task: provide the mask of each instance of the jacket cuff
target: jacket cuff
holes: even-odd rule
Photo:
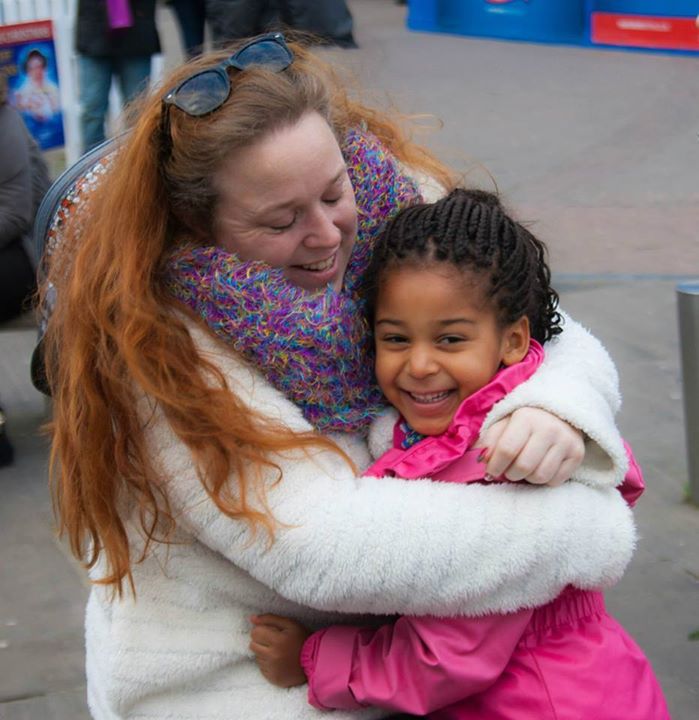
[[[313,690],[313,680],[315,675],[316,659],[317,654],[320,643],[325,630],[323,630],[310,635],[304,643],[301,650],[300,657],[300,663],[308,682],[308,703],[314,707],[320,709],[328,709],[319,702],[317,697]]]
[[[300,658],[301,665],[308,679],[308,703],[319,709],[336,709],[357,710],[365,707],[354,699],[350,687],[350,683],[355,642],[360,629],[352,626],[332,626],[309,636],[302,648]]]

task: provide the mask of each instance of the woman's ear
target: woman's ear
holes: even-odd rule
[[[530,343],[530,329],[528,317],[524,316],[523,317],[506,327],[503,333],[502,344],[502,356],[501,361],[503,365],[508,366],[518,363],[525,357],[528,351]]]

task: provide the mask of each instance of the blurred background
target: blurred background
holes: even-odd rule
[[[348,0],[326,15],[284,16],[283,2],[264,11],[321,34],[329,44],[323,51],[376,103],[391,105],[418,117],[417,137],[463,174],[466,183],[499,190],[511,210],[548,244],[554,276],[565,309],[603,341],[619,368],[624,403],[618,421],[645,471],[648,488],[636,511],[641,536],[637,554],[624,580],[608,594],[609,606],[647,653],[663,685],[674,720],[695,720],[699,703],[699,509],[688,500],[694,489],[687,464],[677,311],[677,283],[699,280],[699,65],[698,0],[580,2],[545,0],[411,1],[408,5],[390,0]],[[47,444],[39,429],[49,416],[49,406],[30,384],[28,367],[37,332],[29,312],[0,324],[0,401],[6,421],[3,427],[14,448],[14,462],[0,469],[0,716],[1,720],[81,720],[85,717],[82,620],[87,589],[83,573],[54,536],[46,478]],[[22,66],[32,48],[39,47],[48,61],[42,81],[60,85],[61,128],[32,127],[52,177],[80,155],[84,146],[78,67],[89,51],[76,49],[76,0],[0,0],[0,71],[10,78],[10,103],[24,81]],[[198,49],[198,20],[179,22],[175,1],[153,5],[153,21],[162,52],[144,51],[153,81]],[[104,121],[107,135],[120,127],[119,109],[124,98],[115,70]],[[232,36],[245,25],[206,17],[204,46]],[[54,17],[47,36],[39,21]]]

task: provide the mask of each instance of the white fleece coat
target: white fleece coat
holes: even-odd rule
[[[270,547],[263,532],[253,537],[246,525],[223,516],[209,500],[196,476],[188,450],[180,443],[157,407],[141,406],[155,466],[161,469],[178,525],[173,544],[156,546],[145,560],[133,568],[137,597],[111,602],[104,588],[94,587],[86,612],[88,701],[96,719],[300,720],[323,716],[306,702],[306,687],[282,690],[269,685],[258,672],[249,649],[249,614],[268,611],[294,617],[314,628],[339,619],[337,613],[479,614],[541,604],[553,598],[569,582],[585,588],[609,585],[621,576],[631,556],[635,539],[632,515],[614,487],[625,475],[625,457],[612,417],[619,404],[616,371],[601,345],[578,325],[569,321],[562,336],[547,346],[547,359],[537,374],[495,407],[485,424],[523,405],[548,408],[585,431],[591,440],[579,480],[555,489],[518,484],[485,486],[356,477],[335,453],[317,451],[312,458],[298,452],[277,458],[284,479],[268,493],[274,517],[283,524]],[[254,409],[296,430],[310,429],[300,410],[208,333],[191,326],[196,344],[221,370],[235,392]],[[357,436],[334,437],[361,468],[371,462],[366,443]],[[361,713],[333,712],[333,719],[380,717],[386,712],[371,709]],[[130,533],[135,553],[142,546],[135,521]],[[104,568],[97,566],[92,576],[99,577]]]

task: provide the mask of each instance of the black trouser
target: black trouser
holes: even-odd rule
[[[313,33],[319,37],[342,46],[356,47],[352,33],[353,20],[345,0],[206,0],[206,16],[212,32],[212,38],[215,45],[224,45],[232,40],[249,37],[264,32],[277,17],[285,25],[291,28]]]
[[[36,289],[36,279],[34,271],[20,240],[18,240],[5,247],[0,249],[0,323],[8,321],[18,316],[29,309],[32,296]]]

